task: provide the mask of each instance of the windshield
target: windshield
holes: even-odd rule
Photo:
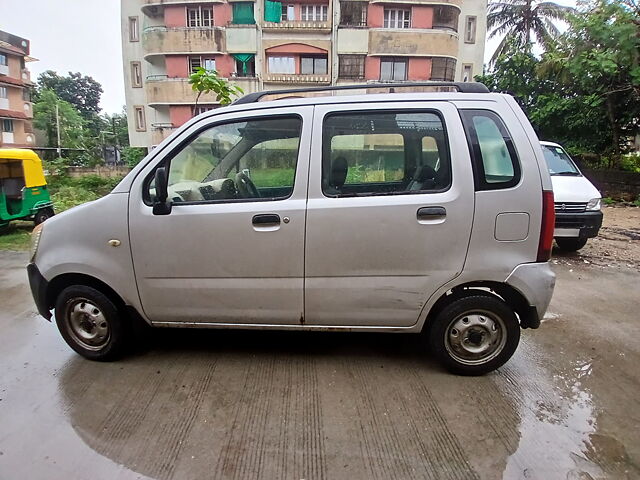
[[[561,147],[543,145],[543,150],[548,169],[551,175],[571,175],[580,176],[580,173],[571,159]]]

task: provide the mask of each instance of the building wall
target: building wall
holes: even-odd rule
[[[148,0],[122,0],[123,49],[129,119],[134,119],[133,105],[145,105],[148,132],[138,132],[130,125],[132,145],[152,146],[191,117],[195,97],[186,80],[189,75],[189,55],[215,58],[218,73],[249,92],[261,89],[274,89],[317,84],[350,83],[379,80],[381,59],[385,57],[403,57],[407,59],[407,81],[423,81],[431,79],[433,58],[444,57],[456,60],[455,80],[462,80],[463,65],[471,64],[474,76],[482,71],[486,30],[486,0],[416,0],[406,3],[395,0],[371,0],[367,7],[367,25],[355,27],[340,26],[340,0],[331,0],[327,3],[328,17],[326,21],[301,21],[303,4],[323,4],[322,0],[293,0],[282,5],[294,5],[294,21],[268,22],[264,20],[264,0],[254,2],[255,25],[232,25],[233,2],[200,2],[204,6],[212,6],[214,28],[187,28],[187,7],[197,5],[196,0],[186,0],[180,4],[156,2],[155,7],[147,7]],[[433,27],[435,8],[441,5],[451,5],[460,8],[458,32]],[[339,77],[339,55],[364,55],[364,74],[362,79],[344,79]],[[327,74],[301,75],[299,55],[312,52],[321,55],[325,50],[328,62]],[[411,29],[383,29],[385,8],[411,8]],[[295,74],[276,74],[268,71],[268,56],[273,55],[295,57]],[[236,78],[236,60],[233,54],[254,54],[256,78]],[[130,83],[130,62],[141,61],[145,88],[133,88]],[[140,42],[129,42],[127,29],[129,15],[139,16]],[[477,16],[475,43],[465,43],[466,18],[470,15]],[[201,104],[215,104],[215,99],[210,95],[201,97]],[[152,27],[144,31],[143,26]]]

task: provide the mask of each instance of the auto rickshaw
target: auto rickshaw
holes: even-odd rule
[[[48,218],[54,215],[53,204],[50,197],[43,171],[42,162],[36,153],[27,149],[0,149],[0,228],[6,227],[11,220],[33,220],[37,226]]]

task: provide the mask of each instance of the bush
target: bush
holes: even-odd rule
[[[622,170],[629,171],[633,172],[640,173],[640,153],[632,153],[621,156],[620,169]]]
[[[131,147],[125,147],[122,151],[122,157],[127,166],[134,167],[146,156],[147,152],[147,148]]]

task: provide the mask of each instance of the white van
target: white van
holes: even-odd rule
[[[507,362],[518,345],[521,328],[537,328],[552,296],[555,277],[548,264],[553,238],[554,215],[552,185],[538,138],[517,103],[510,96],[490,93],[482,84],[427,83],[407,85],[458,91],[404,93],[402,84],[328,87],[324,97],[315,89],[253,93],[231,105],[195,117],[152,151],[108,196],[53,217],[34,231],[29,277],[38,311],[47,319],[54,317],[62,336],[75,351],[89,359],[108,360],[118,356],[131,335],[131,318],[138,317],[154,327],[235,328],[423,333],[432,353],[452,372],[481,375]],[[353,87],[369,93],[336,97]]]
[[[584,247],[588,239],[596,237],[602,224],[603,216],[601,210],[601,194],[595,187],[580,171],[563,147],[556,143],[541,141],[545,158],[551,176],[554,194],[556,218],[554,236],[559,249],[566,251],[576,251]]]

